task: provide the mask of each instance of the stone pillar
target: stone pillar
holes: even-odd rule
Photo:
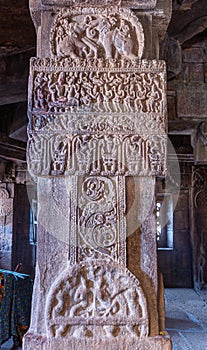
[[[13,224],[14,202],[14,192],[15,172],[15,168],[14,163],[1,160],[0,163],[0,268],[8,270],[12,269],[12,256],[13,234]]]
[[[205,165],[193,167],[192,177],[191,200],[191,232],[193,251],[193,257],[194,279],[194,284],[195,288],[201,289],[206,288],[207,284],[207,263],[206,259],[207,249],[207,225],[206,221],[207,199],[207,168]]]
[[[0,264],[1,268],[9,270],[12,269],[12,244],[13,234],[12,236],[13,230],[13,203],[14,183],[1,183],[0,186]]]
[[[23,236],[23,231],[25,231],[27,235],[27,242],[29,242],[29,230],[28,223],[26,219],[27,215],[26,216],[27,209],[24,205],[24,201],[22,198],[18,198],[17,189],[20,183],[24,185],[24,193],[27,200],[26,179],[26,164],[17,163],[1,160],[0,163],[0,269],[10,270],[14,269],[19,262],[25,263],[22,253],[17,255],[18,245],[24,246],[20,242],[21,238],[17,243],[17,230],[19,233],[19,238]],[[19,209],[22,205],[22,211],[20,216],[19,214]],[[19,199],[23,203],[16,203]],[[26,269],[26,266],[22,267]]]
[[[36,275],[33,299],[31,327],[24,339],[24,349],[89,349],[171,349],[171,343],[168,337],[160,336],[159,318],[157,266],[155,204],[154,193],[156,176],[164,176],[166,171],[166,75],[164,62],[157,59],[159,40],[163,35],[169,18],[162,2],[150,1],[78,1],[78,6],[71,6],[74,1],[42,0],[42,4],[32,1],[31,12],[36,24],[38,35],[38,57],[31,60],[29,87],[29,122],[28,167],[31,177],[37,182],[38,196],[38,245]]]

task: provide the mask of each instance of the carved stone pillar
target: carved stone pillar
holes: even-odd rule
[[[21,255],[17,258],[21,260],[16,260],[17,253],[16,250],[17,241],[16,236],[16,227],[21,225],[18,224],[22,219],[23,227],[22,227],[18,227],[20,232],[23,236],[23,228],[26,224],[25,223],[25,213],[26,209],[24,207],[24,217],[19,218],[17,213],[20,205],[16,209],[17,195],[17,184],[21,183],[25,185],[25,191],[26,189],[26,164],[17,164],[8,161],[0,160],[0,269],[10,270],[14,269],[18,262],[23,262]]]
[[[154,194],[155,176],[165,176],[166,166],[166,75],[164,62],[157,60],[157,47],[169,20],[161,0],[156,6],[156,1],[78,1],[78,6],[72,7],[73,1],[43,0],[41,5],[35,1],[31,3],[31,10],[38,32],[38,58],[31,60],[29,88],[29,118],[28,169],[38,188],[38,253],[31,326],[24,340],[24,349],[68,349],[171,349],[171,343],[168,337],[158,335],[163,328],[159,324],[158,286],[157,269],[155,205]]]
[[[12,252],[13,230],[13,203],[14,187],[14,183],[1,183],[0,186],[0,264],[1,268],[6,269],[12,269]]]
[[[207,249],[207,225],[206,221],[207,199],[207,185],[206,166],[195,166],[193,169],[192,177],[191,204],[192,202],[191,211],[191,231],[193,251],[193,257],[194,279],[195,287],[201,289],[206,288],[207,282],[207,263],[206,259]]]

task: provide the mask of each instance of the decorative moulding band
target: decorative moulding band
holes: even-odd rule
[[[94,6],[98,7],[109,6],[114,6],[127,7],[133,9],[138,9],[145,10],[154,9],[157,3],[157,0],[41,0],[42,5],[55,6],[65,6],[63,7],[80,6],[89,7]],[[31,5],[29,6],[32,6],[32,2]]]

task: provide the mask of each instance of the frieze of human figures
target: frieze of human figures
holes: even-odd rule
[[[33,87],[30,107],[34,113],[73,113],[77,112],[108,113],[159,113],[164,114],[166,104],[164,92],[164,78],[163,74],[154,73],[126,72],[121,73],[112,71],[104,72],[95,71],[89,72],[55,72],[51,73],[45,72],[36,72],[33,77]]]
[[[137,17],[128,9],[113,6],[104,8],[88,7],[84,8],[80,7],[65,8],[59,11],[54,21],[51,31],[50,39],[51,49],[51,55],[61,57],[71,57],[72,59],[81,58],[107,58],[109,59],[116,58],[120,59],[124,57],[131,59],[142,58],[144,46],[144,34],[142,26]]]
[[[62,336],[63,337],[74,337],[79,338],[83,337],[104,338],[117,338],[125,336],[144,337],[148,337],[148,321],[146,300],[142,289],[138,281],[132,275],[129,271],[122,269],[112,262],[109,263],[106,259],[102,261],[96,261],[90,260],[81,264],[77,265],[70,270],[65,270],[53,284],[47,298],[46,311],[46,322],[48,335],[50,338]]]
[[[85,174],[110,176],[117,175],[123,175],[156,176],[165,174],[166,170],[166,135],[145,136],[135,135],[90,135],[86,134],[82,135],[63,135],[58,133],[53,135],[35,135],[30,138],[28,142],[28,170],[32,176],[43,176],[50,175],[54,176],[63,175],[83,175]]]

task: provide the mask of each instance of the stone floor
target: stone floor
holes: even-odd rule
[[[168,331],[172,338],[173,344],[173,350],[207,350],[207,291],[201,291],[197,293],[192,289],[165,289],[166,311],[166,327]],[[12,339],[2,345],[1,350],[11,350],[13,344]]]
[[[207,292],[203,291],[197,293],[192,289],[166,289],[165,292],[166,314],[166,328],[171,336],[173,343],[173,350],[207,350]]]

